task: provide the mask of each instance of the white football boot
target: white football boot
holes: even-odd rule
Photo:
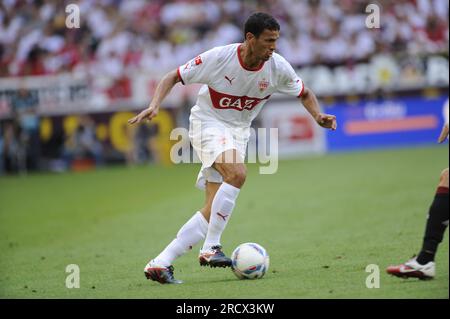
[[[422,280],[427,280],[435,278],[435,263],[431,261],[424,265],[419,264],[416,260],[416,257],[402,264],[391,266],[389,266],[386,270],[388,274],[403,278],[418,278]]]

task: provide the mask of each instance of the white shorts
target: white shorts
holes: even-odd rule
[[[212,166],[220,154],[231,149],[236,149],[242,163],[244,162],[245,158],[247,145],[250,134],[250,128],[238,128],[232,127],[219,120],[212,117],[205,117],[201,119],[191,114],[190,118],[189,137],[192,145],[202,164],[202,166],[198,175],[196,185],[199,189],[204,190],[206,186],[206,182],[223,183],[223,178],[219,172],[215,169]]]

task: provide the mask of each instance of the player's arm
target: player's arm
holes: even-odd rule
[[[440,135],[438,139],[438,143],[440,143],[444,142],[447,138],[449,134],[449,124],[447,123],[445,123],[442,128]]]
[[[180,82],[180,78],[178,75],[177,68],[165,75],[159,83],[157,87],[153,98],[151,102],[147,108],[134,117],[128,120],[128,123],[131,124],[139,123],[143,120],[146,119],[150,120],[158,114],[160,106],[165,97],[167,96],[176,83]]]
[[[307,110],[320,126],[334,130],[336,130],[337,126],[336,117],[332,115],[321,113],[319,104],[317,99],[315,95],[309,88],[305,87],[303,92],[300,98],[304,106]]]

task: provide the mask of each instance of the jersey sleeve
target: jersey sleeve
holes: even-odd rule
[[[278,92],[298,97],[301,97],[304,91],[304,84],[302,80],[296,73],[292,67],[287,61],[283,60],[281,64],[280,70],[280,74],[277,87]]]
[[[183,85],[196,83],[209,84],[211,77],[217,63],[217,47],[201,54],[189,61],[185,64],[178,67],[178,75]]]

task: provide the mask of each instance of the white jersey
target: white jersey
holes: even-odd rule
[[[273,93],[278,92],[299,97],[303,94],[304,86],[303,82],[298,76],[290,64],[279,54],[274,53],[270,59],[255,69],[249,69],[245,67],[239,53],[241,46],[240,42],[220,47],[216,47],[200,55],[178,68],[178,76],[183,84],[200,83],[204,84],[200,90],[196,104],[191,110],[191,115],[198,119],[215,118],[233,127],[239,127],[243,128],[250,127],[252,121],[258,114],[264,105]]]

